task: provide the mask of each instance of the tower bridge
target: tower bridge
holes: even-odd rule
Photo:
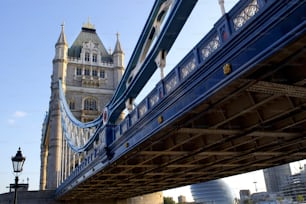
[[[90,199],[123,199],[191,184],[239,174],[300,160],[306,158],[306,139],[305,135],[306,117],[306,72],[305,68],[306,22],[306,0],[251,0],[241,1],[217,21],[211,30],[173,69],[170,73],[159,82],[137,107],[132,106],[134,99],[157,68],[163,68],[166,56],[193,8],[196,4],[195,0],[160,1],[156,0],[130,61],[112,97],[102,113],[96,120],[85,123],[75,120],[65,96],[69,87],[65,85],[64,71],[60,69],[54,74],[52,92],[55,105],[49,115],[56,116],[45,127],[45,144],[49,145],[48,152],[61,158],[52,163],[52,173],[44,174],[46,180],[56,177],[56,182],[47,184],[44,188],[56,188],[56,195],[59,200]],[[62,32],[58,45],[67,50],[63,33]],[[130,111],[125,117],[120,118],[122,111],[126,108]],[[51,134],[52,128],[57,127],[57,134]],[[66,60],[59,55],[58,63]],[[118,54],[120,47],[117,41]]]

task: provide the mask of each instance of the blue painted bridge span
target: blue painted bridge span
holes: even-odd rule
[[[306,48],[306,0],[253,0],[240,2],[217,22],[214,27],[150,93],[119,125],[107,125],[101,131],[100,136],[107,140],[108,146],[94,148],[88,151],[86,160],[57,188],[56,196],[63,201],[78,198],[126,198],[167,189],[229,176],[291,162],[306,158]]]

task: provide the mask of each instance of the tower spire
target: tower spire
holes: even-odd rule
[[[123,69],[124,65],[124,53],[122,48],[121,45],[119,37],[119,33],[117,31],[116,36],[117,38],[115,46],[113,53],[112,52],[113,58],[114,66],[120,68],[119,70],[118,68],[118,76],[122,76]],[[119,77],[118,78],[119,80]]]
[[[123,48],[122,50],[121,44],[119,38],[120,35],[117,31],[116,36],[117,37],[116,44],[114,49],[114,53],[123,53]]]
[[[61,44],[67,44],[67,42],[64,30],[64,21],[61,25],[61,32],[57,42],[56,45]]]

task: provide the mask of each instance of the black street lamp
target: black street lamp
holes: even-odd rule
[[[14,190],[15,188],[14,195],[14,204],[18,203],[17,202],[17,197],[18,181],[18,175],[22,172],[23,168],[23,164],[24,164],[26,158],[24,157],[23,156],[20,147],[19,148],[15,156],[11,158],[13,166],[13,170],[15,175],[15,181]]]

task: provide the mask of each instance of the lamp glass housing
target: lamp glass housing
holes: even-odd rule
[[[23,169],[23,165],[25,161],[25,157],[23,157],[22,153],[20,148],[19,148],[15,156],[11,158],[13,166],[13,171],[16,173],[20,173]]]

